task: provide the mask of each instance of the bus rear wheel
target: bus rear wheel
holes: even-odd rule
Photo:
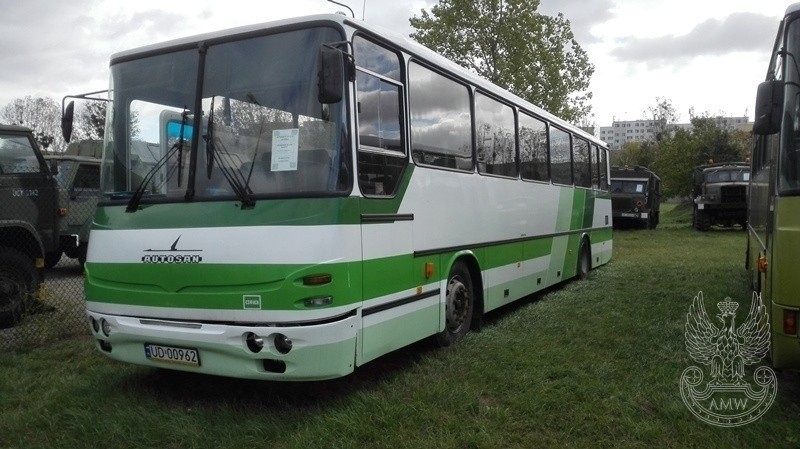
[[[588,244],[584,238],[581,243],[579,251],[578,263],[577,270],[577,277],[580,279],[586,279],[588,276],[591,269],[591,256]]]
[[[444,347],[448,346],[463,338],[469,330],[472,320],[475,292],[469,270],[464,262],[458,260],[451,269],[449,273],[446,293],[445,316],[446,320],[444,330],[436,335],[438,345]]]

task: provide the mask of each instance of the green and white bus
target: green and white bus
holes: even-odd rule
[[[797,321],[800,308],[800,278],[797,274],[797,258],[800,253],[800,7],[800,6],[800,2],[789,7],[779,29],[770,60],[766,80],[758,86],[754,127],[755,143],[752,156],[748,208],[748,241],[746,263],[754,289],[760,292],[770,315],[771,333],[771,358],[775,368],[800,369],[800,344]]]
[[[111,358],[132,363],[243,378],[283,380],[313,380],[339,377],[386,353],[431,336],[446,347],[479,325],[483,314],[608,262],[612,253],[611,202],[608,187],[608,151],[603,142],[406,39],[340,15],[323,15],[246,27],[181,39],[113,55],[101,183],[104,195],[94,219],[86,263],[86,308],[98,349]]]

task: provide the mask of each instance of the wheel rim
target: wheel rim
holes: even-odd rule
[[[454,277],[448,282],[447,292],[446,315],[447,330],[453,333],[457,333],[465,323],[469,312],[470,304],[470,292],[466,285],[458,277]]]

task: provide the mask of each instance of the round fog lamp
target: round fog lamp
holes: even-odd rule
[[[101,319],[100,322],[103,334],[107,337],[109,337],[111,332],[111,327],[109,322],[104,319]]]
[[[246,334],[245,339],[248,348],[251,352],[255,353],[259,353],[263,349],[264,345],[263,338],[254,333],[250,332]]]
[[[276,350],[282,354],[286,354],[290,352],[292,348],[293,344],[291,340],[286,336],[282,334],[276,334],[274,338],[274,343]]]

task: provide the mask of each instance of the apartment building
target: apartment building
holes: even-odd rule
[[[621,121],[614,120],[611,126],[600,126],[598,137],[607,143],[612,150],[621,150],[623,144],[630,141],[643,141],[655,138],[657,130],[663,128],[663,121],[656,120],[640,119],[641,120]],[[741,117],[716,117],[715,120],[720,127],[727,129],[742,129],[747,130],[752,128],[752,124],[745,115]],[[691,123],[682,123],[678,124],[669,124],[668,128],[674,129],[678,128],[688,130],[692,128]]]

